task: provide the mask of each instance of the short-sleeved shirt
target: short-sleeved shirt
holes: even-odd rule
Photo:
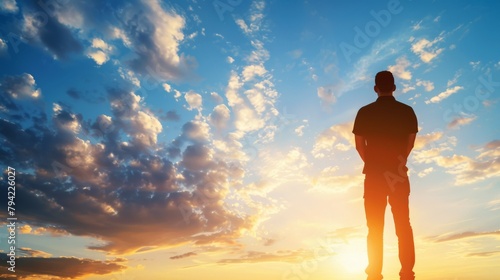
[[[363,107],[358,112],[354,124],[353,133],[366,138],[365,163],[363,170],[364,174],[374,173],[395,172],[396,174],[407,171],[406,163],[408,144],[408,135],[418,132],[417,118],[412,108],[409,106],[396,100],[393,96],[379,96],[376,101]]]

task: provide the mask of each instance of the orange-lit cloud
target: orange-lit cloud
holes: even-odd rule
[[[17,277],[51,277],[55,279],[78,278],[93,275],[104,275],[123,270],[127,268],[123,263],[127,260],[122,259],[118,259],[103,261],[70,257],[21,257],[16,260],[16,271],[15,273]],[[1,267],[7,267],[7,255],[4,253],[0,253]],[[1,272],[0,277],[9,277],[9,273]]]

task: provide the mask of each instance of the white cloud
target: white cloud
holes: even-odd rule
[[[471,66],[473,70],[477,70],[479,67],[481,62],[479,61],[472,61],[468,63],[471,65]]]
[[[428,41],[430,40],[424,38],[419,40],[414,43],[413,43],[411,48],[413,52],[419,56],[422,61],[426,63],[429,63],[440,54],[444,50],[443,48],[439,48],[435,46],[437,43],[442,42],[444,38],[442,34],[441,33],[438,37],[431,41]]]
[[[422,25],[421,25],[423,21],[422,20],[418,22],[412,26],[412,30],[414,31],[419,30],[422,28]]]
[[[328,105],[332,104],[336,102],[336,97],[333,91],[334,91],[333,87],[319,87],[317,90],[317,96],[321,99],[324,104]]]
[[[38,98],[41,94],[41,90],[36,88],[36,83],[34,78],[31,74],[25,73],[19,76],[8,76],[4,77],[0,84],[0,90],[6,93],[11,97],[17,99],[27,98],[34,99]]]
[[[439,140],[443,137],[444,133],[440,131],[436,131],[434,132],[422,135],[418,135],[416,138],[414,146],[414,150],[420,150],[429,145]]]
[[[302,136],[303,136],[304,132],[305,125],[302,125],[298,127],[293,131],[297,134],[295,135]]]
[[[0,39],[0,53],[5,51],[5,49],[6,51],[8,47],[5,41],[1,38]]]
[[[434,89],[434,85],[433,82],[429,81],[428,81],[417,79],[416,85],[419,86],[423,86],[426,91],[429,92],[433,90]]]
[[[140,81],[132,70],[125,70],[124,68],[120,67],[119,66],[118,71],[120,75],[124,80],[128,80],[130,82],[134,85],[138,87],[140,87]]]
[[[317,158],[331,157],[333,154],[335,149],[338,150],[345,151],[348,149],[353,147],[354,137],[352,133],[353,122],[350,122],[341,124],[334,125],[320,133],[316,138],[313,148],[311,152],[314,157]],[[337,145],[341,143],[344,145]]]
[[[446,90],[433,97],[429,100],[425,101],[426,104],[433,103],[437,103],[448,97],[457,92],[460,90],[465,89],[461,86],[454,86],[456,87],[446,89]]]
[[[102,51],[101,50],[97,50],[96,51],[92,51],[88,52],[87,56],[91,58],[97,63],[95,64],[101,65],[108,61],[109,59],[108,55]]]
[[[171,85],[167,84],[168,83],[163,83],[162,85],[163,89],[167,92],[171,92]]]
[[[244,82],[248,81],[252,79],[256,76],[262,76],[267,72],[264,66],[262,65],[247,65],[249,66],[245,66],[243,72],[242,71],[243,80]]]
[[[197,110],[201,109],[202,103],[202,96],[199,94],[193,91],[190,91],[185,94],[185,99],[188,104],[189,105],[188,110],[199,109]]]
[[[354,175],[350,174],[346,174],[342,175],[338,174],[337,175],[338,167],[334,166],[325,168],[319,173],[319,175],[313,178],[311,184],[310,192],[335,193],[344,192],[351,188],[355,188],[363,185],[364,176],[361,174]]]
[[[101,39],[99,38],[94,38],[90,47],[87,51],[87,56],[93,59],[96,63],[96,64],[101,65],[105,63],[109,60],[109,56],[113,51],[113,46],[109,45]]]
[[[17,13],[19,9],[15,0],[2,0],[0,3],[0,10],[10,13]]]
[[[405,80],[411,80],[412,76],[411,72],[410,71],[406,69],[409,65],[410,67],[410,62],[408,60],[405,56],[398,58],[395,65],[388,66],[388,70],[392,72],[395,76]]]
[[[408,92],[416,89],[416,87],[411,85],[407,83],[401,83],[403,86],[402,93],[406,93]]]
[[[176,100],[182,96],[181,92],[178,90],[174,89],[174,97]]]
[[[112,27],[111,34],[112,35],[110,35],[112,39],[121,39],[124,45],[128,47],[130,47],[132,44],[129,38],[123,30],[116,27]]]
[[[90,45],[94,48],[100,49],[104,51],[112,51],[113,47],[109,45],[101,39],[99,38],[94,38],[92,41],[92,45]]]
[[[225,128],[230,118],[230,110],[223,104],[219,104],[214,108],[213,112],[209,115],[209,119],[212,124],[219,130],[221,130]]]
[[[248,26],[243,19],[236,19],[236,24],[240,27],[243,32],[247,34],[251,32],[250,28]]]
[[[448,80],[447,85],[447,87],[450,87],[458,82],[458,80],[461,75],[461,71],[457,71],[454,76],[451,80]]]
[[[427,168],[418,173],[418,176],[421,177],[421,178],[426,176],[434,171],[433,167],[428,167],[430,168]]]
[[[453,129],[457,128],[461,126],[466,125],[470,123],[476,119],[478,117],[471,115],[472,116],[466,115],[462,116],[455,117],[448,125],[448,128]]]

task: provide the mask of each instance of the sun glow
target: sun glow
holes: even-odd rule
[[[346,245],[343,249],[338,255],[336,260],[341,267],[348,273],[356,273],[363,272],[366,267],[367,263],[366,248],[365,250],[364,244],[359,243],[351,244]]]

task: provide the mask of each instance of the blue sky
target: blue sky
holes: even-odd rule
[[[500,275],[499,210],[500,143],[499,114],[500,67],[497,4],[493,1],[345,1],[268,1],[261,0],[171,1],[146,0],[122,1],[8,1],[0,3],[0,124],[2,165],[16,167],[19,266],[18,276],[35,279],[77,277],[84,279],[162,279],[167,271],[172,279],[196,279],[203,275],[215,278],[259,279],[356,279],[364,275],[366,234],[362,200],[362,163],[353,146],[352,124],[358,109],[376,99],[372,79],[379,70],[390,69],[396,78],[396,99],[413,107],[418,117],[419,132],[409,163],[412,188],[411,213],[417,248],[417,274],[426,279],[497,279]],[[397,275],[397,256],[391,216],[387,216],[385,275]],[[7,251],[5,233],[1,237],[2,259]],[[50,264],[68,269],[42,271]],[[317,247],[325,249],[323,255],[316,255]]]

